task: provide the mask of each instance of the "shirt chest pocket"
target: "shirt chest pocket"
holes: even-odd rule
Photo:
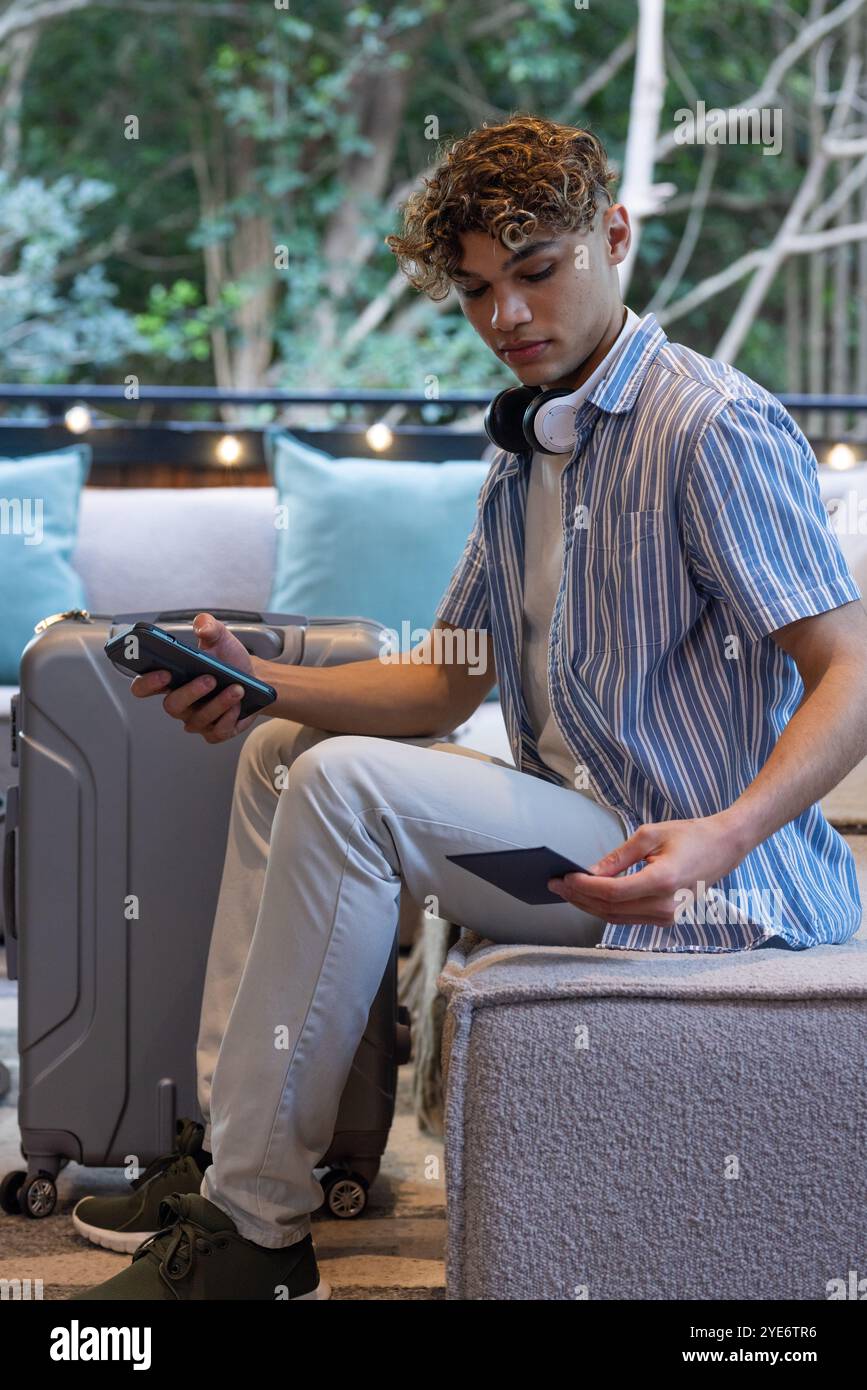
[[[656,647],[671,641],[670,609],[671,599],[666,571],[663,514],[661,510],[640,510],[620,513],[603,526],[576,531],[574,551],[578,638],[577,658],[606,651]]]

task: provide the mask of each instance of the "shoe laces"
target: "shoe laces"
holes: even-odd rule
[[[169,1153],[156,1157],[137,1178],[131,1181],[131,1190],[137,1190],[159,1173],[175,1174],[180,1172],[185,1159],[189,1156],[195,1143],[199,1126],[194,1126],[189,1122],[178,1122],[178,1137],[175,1148]]]
[[[155,1158],[139,1176],[131,1181],[131,1190],[137,1190],[157,1174],[165,1172],[169,1175],[179,1173],[181,1166],[181,1161],[175,1153]]]
[[[190,1217],[182,1214],[183,1194],[173,1194],[163,1199],[163,1204],[175,1213],[174,1217],[163,1227],[145,1240],[133,1253],[133,1261],[151,1255],[157,1259],[160,1272],[166,1279],[175,1282],[187,1277],[195,1267],[197,1253],[209,1254],[227,1244],[224,1234],[207,1230]]]

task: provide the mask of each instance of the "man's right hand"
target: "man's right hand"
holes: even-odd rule
[[[231,686],[196,708],[192,708],[198,700],[202,700],[215,685],[214,676],[201,675],[166,694],[162,706],[170,716],[183,721],[185,732],[200,733],[209,744],[222,742],[247,729],[258,716],[257,712],[238,720],[238,708],[244,692],[240,686]],[[212,614],[199,613],[193,623],[200,650],[250,675],[254,674],[251,656],[241,642]],[[129,688],[136,697],[144,698],[163,692],[170,681],[170,672],[156,670],[136,677]]]

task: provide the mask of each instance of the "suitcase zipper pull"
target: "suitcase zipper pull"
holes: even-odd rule
[[[94,622],[88,610],[76,608],[46,617],[38,622],[33,629],[35,634],[41,633],[54,623],[62,620],[73,619],[86,622]]]

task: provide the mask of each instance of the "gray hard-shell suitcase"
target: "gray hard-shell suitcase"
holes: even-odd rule
[[[196,1048],[201,994],[225,850],[236,762],[245,733],[216,746],[194,737],[171,737],[161,700],[137,701],[129,695],[129,681],[104,654],[105,641],[141,618],[157,622],[177,639],[199,649],[191,622],[199,609],[106,616],[76,610],[41,623],[23,653],[12,725],[20,783],[9,790],[4,851],[4,894],[9,977],[19,981],[20,1131],[28,1168],[5,1176],[0,1197],[4,1209],[38,1217],[50,1214],[56,1201],[55,1176],[69,1159],[88,1166],[144,1166],[174,1147],[178,1117],[202,1118],[196,1099]],[[393,1118],[397,1068],[410,1055],[409,1012],[397,1006],[398,934],[341,1100],[333,1141],[318,1165],[328,1208],[341,1217],[359,1214],[378,1169]],[[216,610],[250,652],[276,662],[315,666],[369,659],[378,653],[381,625],[364,618],[322,618]],[[127,921],[124,906],[132,885],[139,886],[140,916]]]

